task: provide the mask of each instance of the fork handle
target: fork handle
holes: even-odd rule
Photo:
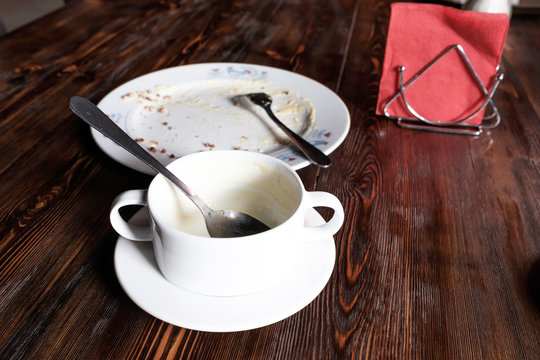
[[[279,128],[287,134],[291,140],[305,155],[312,163],[324,168],[328,167],[332,164],[330,158],[316,147],[294,132],[290,129],[284,124],[276,117],[271,109],[270,104],[262,106],[272,120],[277,124]]]

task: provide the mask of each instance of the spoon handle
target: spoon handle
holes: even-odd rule
[[[138,158],[158,173],[160,173],[177,186],[204,212],[209,212],[208,206],[184,183],[179,179],[162,164],[136,142],[119,127],[94,104],[87,99],[79,96],[72,96],[69,101],[69,105],[72,111],[83,120],[95,129]]]
[[[331,162],[330,158],[316,147],[297,134],[291,130],[276,117],[271,109],[271,104],[258,104],[262,106],[272,120],[277,124],[280,129],[286,133],[293,142],[306,156],[310,161],[319,166],[325,168],[330,166]]]

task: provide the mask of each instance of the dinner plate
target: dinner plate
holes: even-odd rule
[[[232,100],[234,96],[252,92],[266,92],[273,97],[272,108],[280,120],[323,152],[329,154],[341,144],[349,130],[350,116],[344,103],[332,90],[309,78],[286,70],[257,65],[236,63],[203,63],[170,68],[150,73],[134,79],[113,90],[98,103],[98,107],[134,139],[151,152],[165,166],[176,158],[195,152],[215,150],[229,150],[233,149],[262,152],[278,158],[286,162],[296,170],[309,165],[309,161],[292,145],[286,136],[269,118],[262,108],[245,101],[235,105]],[[92,135],[100,148],[113,159],[131,168],[147,174],[156,174],[150,168],[92,128]]]
[[[333,236],[319,241],[306,241],[301,245],[302,255],[288,278],[273,287],[249,295],[227,297],[207,296],[188,291],[171,284],[162,276],[155,260],[151,242],[134,242],[119,236],[115,249],[114,264],[117,277],[124,291],[141,309],[155,317],[176,326],[197,330],[215,332],[226,332],[247,330],[262,327],[282,320],[298,312],[314,300],[326,285],[333,270],[336,253]],[[310,225],[322,224],[325,220],[312,208],[307,214],[306,223]],[[140,224],[148,221],[148,213],[144,208],[133,216],[132,222]]]

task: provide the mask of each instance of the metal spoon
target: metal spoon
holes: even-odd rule
[[[169,180],[187,195],[189,199],[193,201],[203,214],[208,231],[211,237],[237,237],[260,233],[270,228],[258,220],[244,213],[231,210],[213,210],[185,184],[156,159],[132,139],[95,105],[87,99],[79,96],[72,96],[69,101],[69,106],[73,112],[87,123],[125,149]]]
[[[248,98],[253,103],[262,107],[273,121],[277,124],[279,128],[285,132],[296,146],[301,150],[310,161],[314,164],[324,168],[328,167],[332,164],[330,158],[317,148],[290,129],[277,118],[271,109],[272,99],[270,95],[260,92],[262,93],[250,93],[236,96],[232,99],[235,104],[238,104],[243,97]]]

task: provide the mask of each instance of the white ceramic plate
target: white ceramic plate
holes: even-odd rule
[[[155,260],[151,242],[134,242],[119,236],[115,251],[114,262],[117,277],[122,287],[127,294],[140,308],[157,318],[174,325],[196,330],[216,332],[224,332],[248,330],[268,325],[284,319],[301,310],[317,297],[328,281],[333,270],[336,252],[333,237],[315,242],[306,241],[302,246],[303,254],[298,261],[296,270],[283,282],[271,288],[249,295],[230,297],[216,297],[197,294],[172,285],[161,274]],[[306,223],[310,225],[322,224],[325,220],[312,208],[307,215]],[[148,221],[148,213],[142,209],[132,218],[133,222],[141,224]]]
[[[317,82],[298,74],[275,68],[256,65],[235,63],[207,63],[175,67],[154,72],[134,79],[118,87],[103,98],[98,105],[106,114],[134,139],[138,141],[166,165],[176,158],[195,152],[217,149],[228,150],[234,149],[263,152],[283,160],[297,170],[310,164],[288,139],[268,117],[261,108],[246,102],[241,106],[235,106],[231,100],[233,96],[253,92],[266,92],[273,97],[272,107],[277,116],[287,125],[328,155],[339,146],[349,131],[350,117],[345,104],[334,92]],[[113,159],[131,168],[149,174],[156,173],[133,156],[93,129],[92,134],[99,147]]]

